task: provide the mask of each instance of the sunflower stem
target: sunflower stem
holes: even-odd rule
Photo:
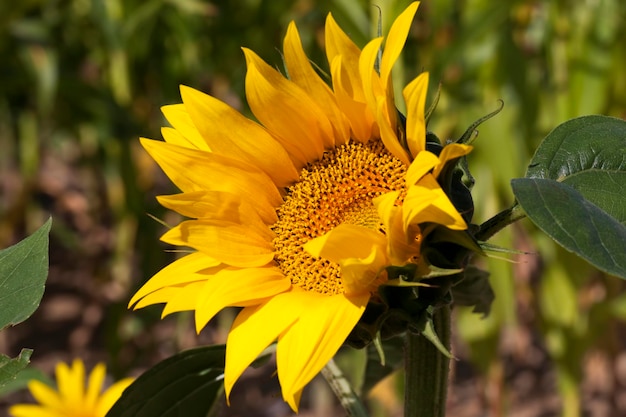
[[[480,225],[479,230],[474,237],[479,241],[486,241],[498,232],[513,223],[527,216],[526,213],[516,202],[512,207],[502,211]]]
[[[331,359],[321,372],[324,377],[339,400],[349,417],[368,417],[367,409],[353,389],[350,383],[335,362]]]
[[[404,417],[445,417],[449,368],[449,359],[432,343],[421,335],[408,331],[406,336],[405,353],[405,382]],[[443,306],[434,311],[433,320],[436,333],[443,345],[449,350],[450,344],[450,306]]]

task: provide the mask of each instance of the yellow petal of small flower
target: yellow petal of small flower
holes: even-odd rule
[[[10,415],[14,417],[105,417],[106,414],[121,395],[125,388],[133,382],[132,378],[125,379],[114,384],[107,390],[101,393],[106,371],[104,364],[98,364],[86,379],[84,363],[76,358],[70,366],[64,363],[59,363],[56,368],[56,373],[58,392],[37,380],[30,381],[28,386],[38,405],[18,404],[9,408]]]
[[[133,382],[133,378],[126,378],[115,383],[104,392],[97,403],[96,407],[96,411],[95,415],[100,417],[104,417],[108,411],[112,408],[115,403],[121,396],[124,390]]]

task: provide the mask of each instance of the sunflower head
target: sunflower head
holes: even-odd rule
[[[250,50],[243,48],[248,70],[245,81],[247,102],[257,121],[248,118],[219,100],[188,87],[181,87],[182,104],[164,107],[164,114],[172,126],[162,130],[165,142],[141,139],[145,148],[182,192],[158,198],[163,205],[189,218],[165,233],[161,240],[173,245],[191,248],[193,252],[171,264],[148,281],[129,302],[136,308],[164,302],[163,315],[186,310],[194,311],[198,332],[224,307],[242,307],[227,338],[225,380],[227,396],[242,373],[269,344],[276,342],[276,363],[284,399],[296,410],[304,386],[323,368],[344,342],[363,327],[370,336],[361,338],[366,344],[384,323],[412,323],[424,308],[446,301],[454,278],[465,265],[468,251],[477,248],[470,232],[472,206],[463,171],[464,158],[473,148],[466,143],[441,143],[427,132],[425,107],[429,76],[422,72],[395,97],[391,69],[401,53],[419,3],[415,1],[394,22],[386,38],[375,38],[361,49],[344,33],[330,14],[326,20],[325,42],[330,84],[320,77],[304,52],[295,23],[289,24],[283,47],[287,78]],[[395,103],[404,99],[407,115],[399,114]],[[404,315],[399,321],[389,315],[397,311]]]

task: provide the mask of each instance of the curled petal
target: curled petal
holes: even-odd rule
[[[370,292],[370,287],[377,277],[382,268],[389,262],[386,256],[386,238],[382,233],[363,226],[348,224],[341,224],[327,233],[306,243],[303,248],[312,256],[324,258],[340,265],[342,280],[347,294]]]
[[[404,88],[403,93],[407,108],[406,135],[410,153],[414,157],[425,150],[426,133],[425,118],[424,111],[429,78],[428,73],[422,73]]]

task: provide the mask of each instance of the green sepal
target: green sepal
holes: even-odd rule
[[[417,326],[413,329],[409,329],[409,331],[413,330],[414,333],[419,333],[428,340],[445,356],[450,359],[453,359],[454,357],[441,341],[436,333],[434,328],[433,317],[434,307],[430,305],[427,309],[426,313],[421,321],[417,323]]]

